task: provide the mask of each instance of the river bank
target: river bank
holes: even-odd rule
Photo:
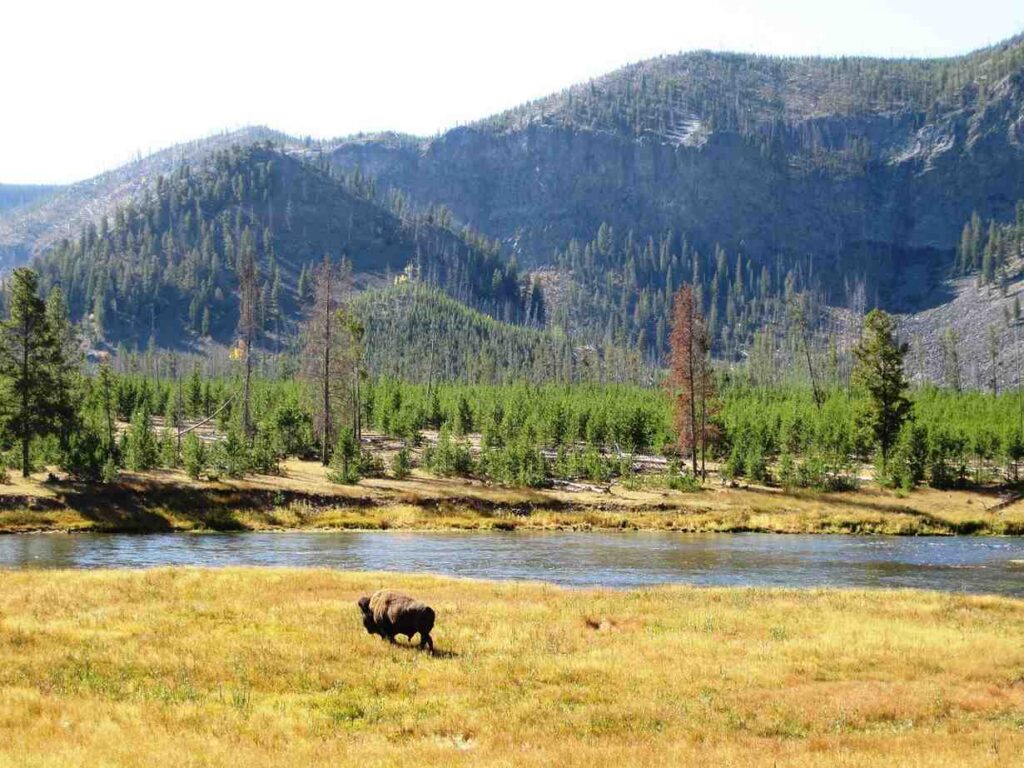
[[[925,592],[663,588],[636,590],[567,590],[540,584],[468,581],[422,576],[283,569],[161,569],[144,571],[6,572],[0,603],[0,763],[43,765],[393,765],[498,765],[515,753],[517,765],[709,764],[778,765],[1010,764],[1024,756],[1024,601]],[[427,600],[438,612],[435,657],[364,634],[355,605],[356,597],[388,584]]]
[[[905,495],[870,485],[842,493],[792,492],[753,486],[734,488],[708,484],[700,491],[687,493],[658,487],[647,479],[638,483],[576,489],[510,489],[459,478],[436,478],[419,472],[406,480],[366,479],[351,487],[329,483],[318,463],[292,460],[283,464],[283,475],[194,483],[179,471],[124,473],[118,483],[101,486],[45,481],[45,474],[0,486],[0,533],[57,532],[148,533],[178,531],[365,530],[646,530],[658,531],[921,535],[1024,535],[1024,503],[994,488],[959,490],[918,489]]]

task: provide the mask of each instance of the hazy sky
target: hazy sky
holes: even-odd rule
[[[249,124],[264,124],[294,134],[327,137],[384,129],[427,135],[492,113],[643,58],[698,48],[793,54],[951,55],[1002,40],[1024,29],[1023,0],[740,0],[580,2],[549,0],[377,2],[264,2],[112,0],[9,0],[0,11],[0,183],[67,182],[91,176],[131,158],[174,143]]]

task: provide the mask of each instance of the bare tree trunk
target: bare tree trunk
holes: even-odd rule
[[[690,419],[690,441],[692,457],[692,470],[695,477],[698,471],[697,454],[697,441],[696,430],[697,426],[696,403],[696,380],[694,346],[694,341],[693,337],[695,334],[691,332],[690,339],[687,350],[689,371],[689,381],[690,395],[689,399]],[[691,324],[694,321],[691,315]]]
[[[354,373],[354,431],[357,442],[362,440],[361,429],[362,424],[361,419],[360,390],[360,366],[358,360]]]
[[[183,419],[182,408],[183,404],[181,376],[177,361],[175,361],[175,368],[177,379],[177,387],[176,420],[176,460],[180,465],[182,453],[182,427]]]
[[[22,382],[21,403],[22,407],[21,414],[21,422],[22,474],[23,478],[28,478],[30,473],[30,450],[29,409],[29,388],[28,383],[30,331],[27,315],[22,324],[22,350],[21,373]]]

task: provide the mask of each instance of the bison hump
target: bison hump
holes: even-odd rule
[[[373,594],[370,600],[370,609],[375,621],[380,622],[385,619],[393,623],[403,616],[423,615],[428,614],[433,618],[433,611],[425,604],[399,592],[388,590],[381,590]]]

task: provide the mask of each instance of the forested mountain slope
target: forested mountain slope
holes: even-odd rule
[[[684,282],[694,283],[707,316],[716,355],[737,361],[756,347],[793,345],[792,309],[798,303],[824,347],[837,343],[826,304],[860,313],[876,304],[907,315],[922,349],[936,350],[949,327],[965,340],[973,334],[970,311],[945,312],[954,299],[1017,327],[1012,301],[1024,262],[1024,240],[1000,234],[1024,196],[1024,37],[967,55],[933,60],[787,58],[696,52],[643,61],[578,86],[427,140],[393,133],[323,142],[300,141],[262,128],[170,149],[0,215],[0,269],[40,252],[45,285],[63,284],[76,317],[86,319],[96,339],[171,346],[230,340],[237,314],[234,260],[244,243],[258,252],[263,284],[262,310],[268,336],[280,336],[302,309],[302,276],[325,251],[351,258],[359,287],[376,287],[411,265],[410,276],[500,320],[548,325],[580,346],[635,348],[649,365],[663,361],[671,294]],[[268,138],[274,174],[256,168],[216,170],[227,146]],[[988,363],[982,344],[964,345],[964,362],[984,371]],[[532,270],[548,298],[517,270],[517,262]],[[231,175],[223,184],[198,180],[210,173]],[[983,291],[967,290],[976,272]]]
[[[776,257],[810,260],[829,301],[843,301],[850,282],[866,283],[868,301],[897,309],[918,309],[943,296],[925,289],[943,280],[964,223],[975,210],[983,217],[1009,218],[1024,193],[1024,40],[1020,37],[966,56],[938,60],[804,59],[698,52],[646,61],[483,121],[422,141],[392,135],[354,139],[341,143],[330,156],[338,168],[362,168],[382,185],[402,188],[417,203],[440,202],[473,227],[514,243],[527,263],[544,264],[573,238],[590,237],[603,222],[643,240],[672,228],[706,251],[718,244],[752,259],[757,267]]]
[[[264,127],[251,127],[177,145],[151,154],[92,178],[53,190],[30,206],[13,207],[8,211],[0,204],[0,273],[24,262],[61,238],[74,236],[82,226],[96,221],[100,216],[112,214],[117,206],[135,197],[153,185],[159,175],[172,173],[184,163],[199,163],[215,152],[239,143],[269,140],[290,146],[299,146],[298,141]]]
[[[657,379],[654,370],[644,364],[639,351],[601,345],[578,345],[562,332],[504,323],[459,303],[435,287],[405,282],[384,289],[362,292],[351,305],[366,329],[365,343],[368,370],[375,375],[416,382],[455,381],[501,383],[520,381],[589,381],[647,383]]]
[[[503,260],[495,243],[464,230],[455,231],[443,210],[417,214],[383,206],[359,176],[337,178],[320,165],[276,150],[266,143],[218,151],[197,167],[181,165],[169,176],[158,176],[155,185],[107,217],[87,224],[76,238],[63,240],[39,256],[34,263],[41,274],[43,288],[62,286],[74,321],[83,321],[93,341],[180,347],[207,338],[230,344],[238,319],[238,263],[243,254],[253,254],[260,275],[259,320],[265,334],[281,338],[293,326],[307,303],[311,269],[325,254],[348,259],[357,280],[382,280],[404,270],[414,279],[434,284],[465,303],[510,322],[524,322],[543,300],[521,281],[515,266]]]

